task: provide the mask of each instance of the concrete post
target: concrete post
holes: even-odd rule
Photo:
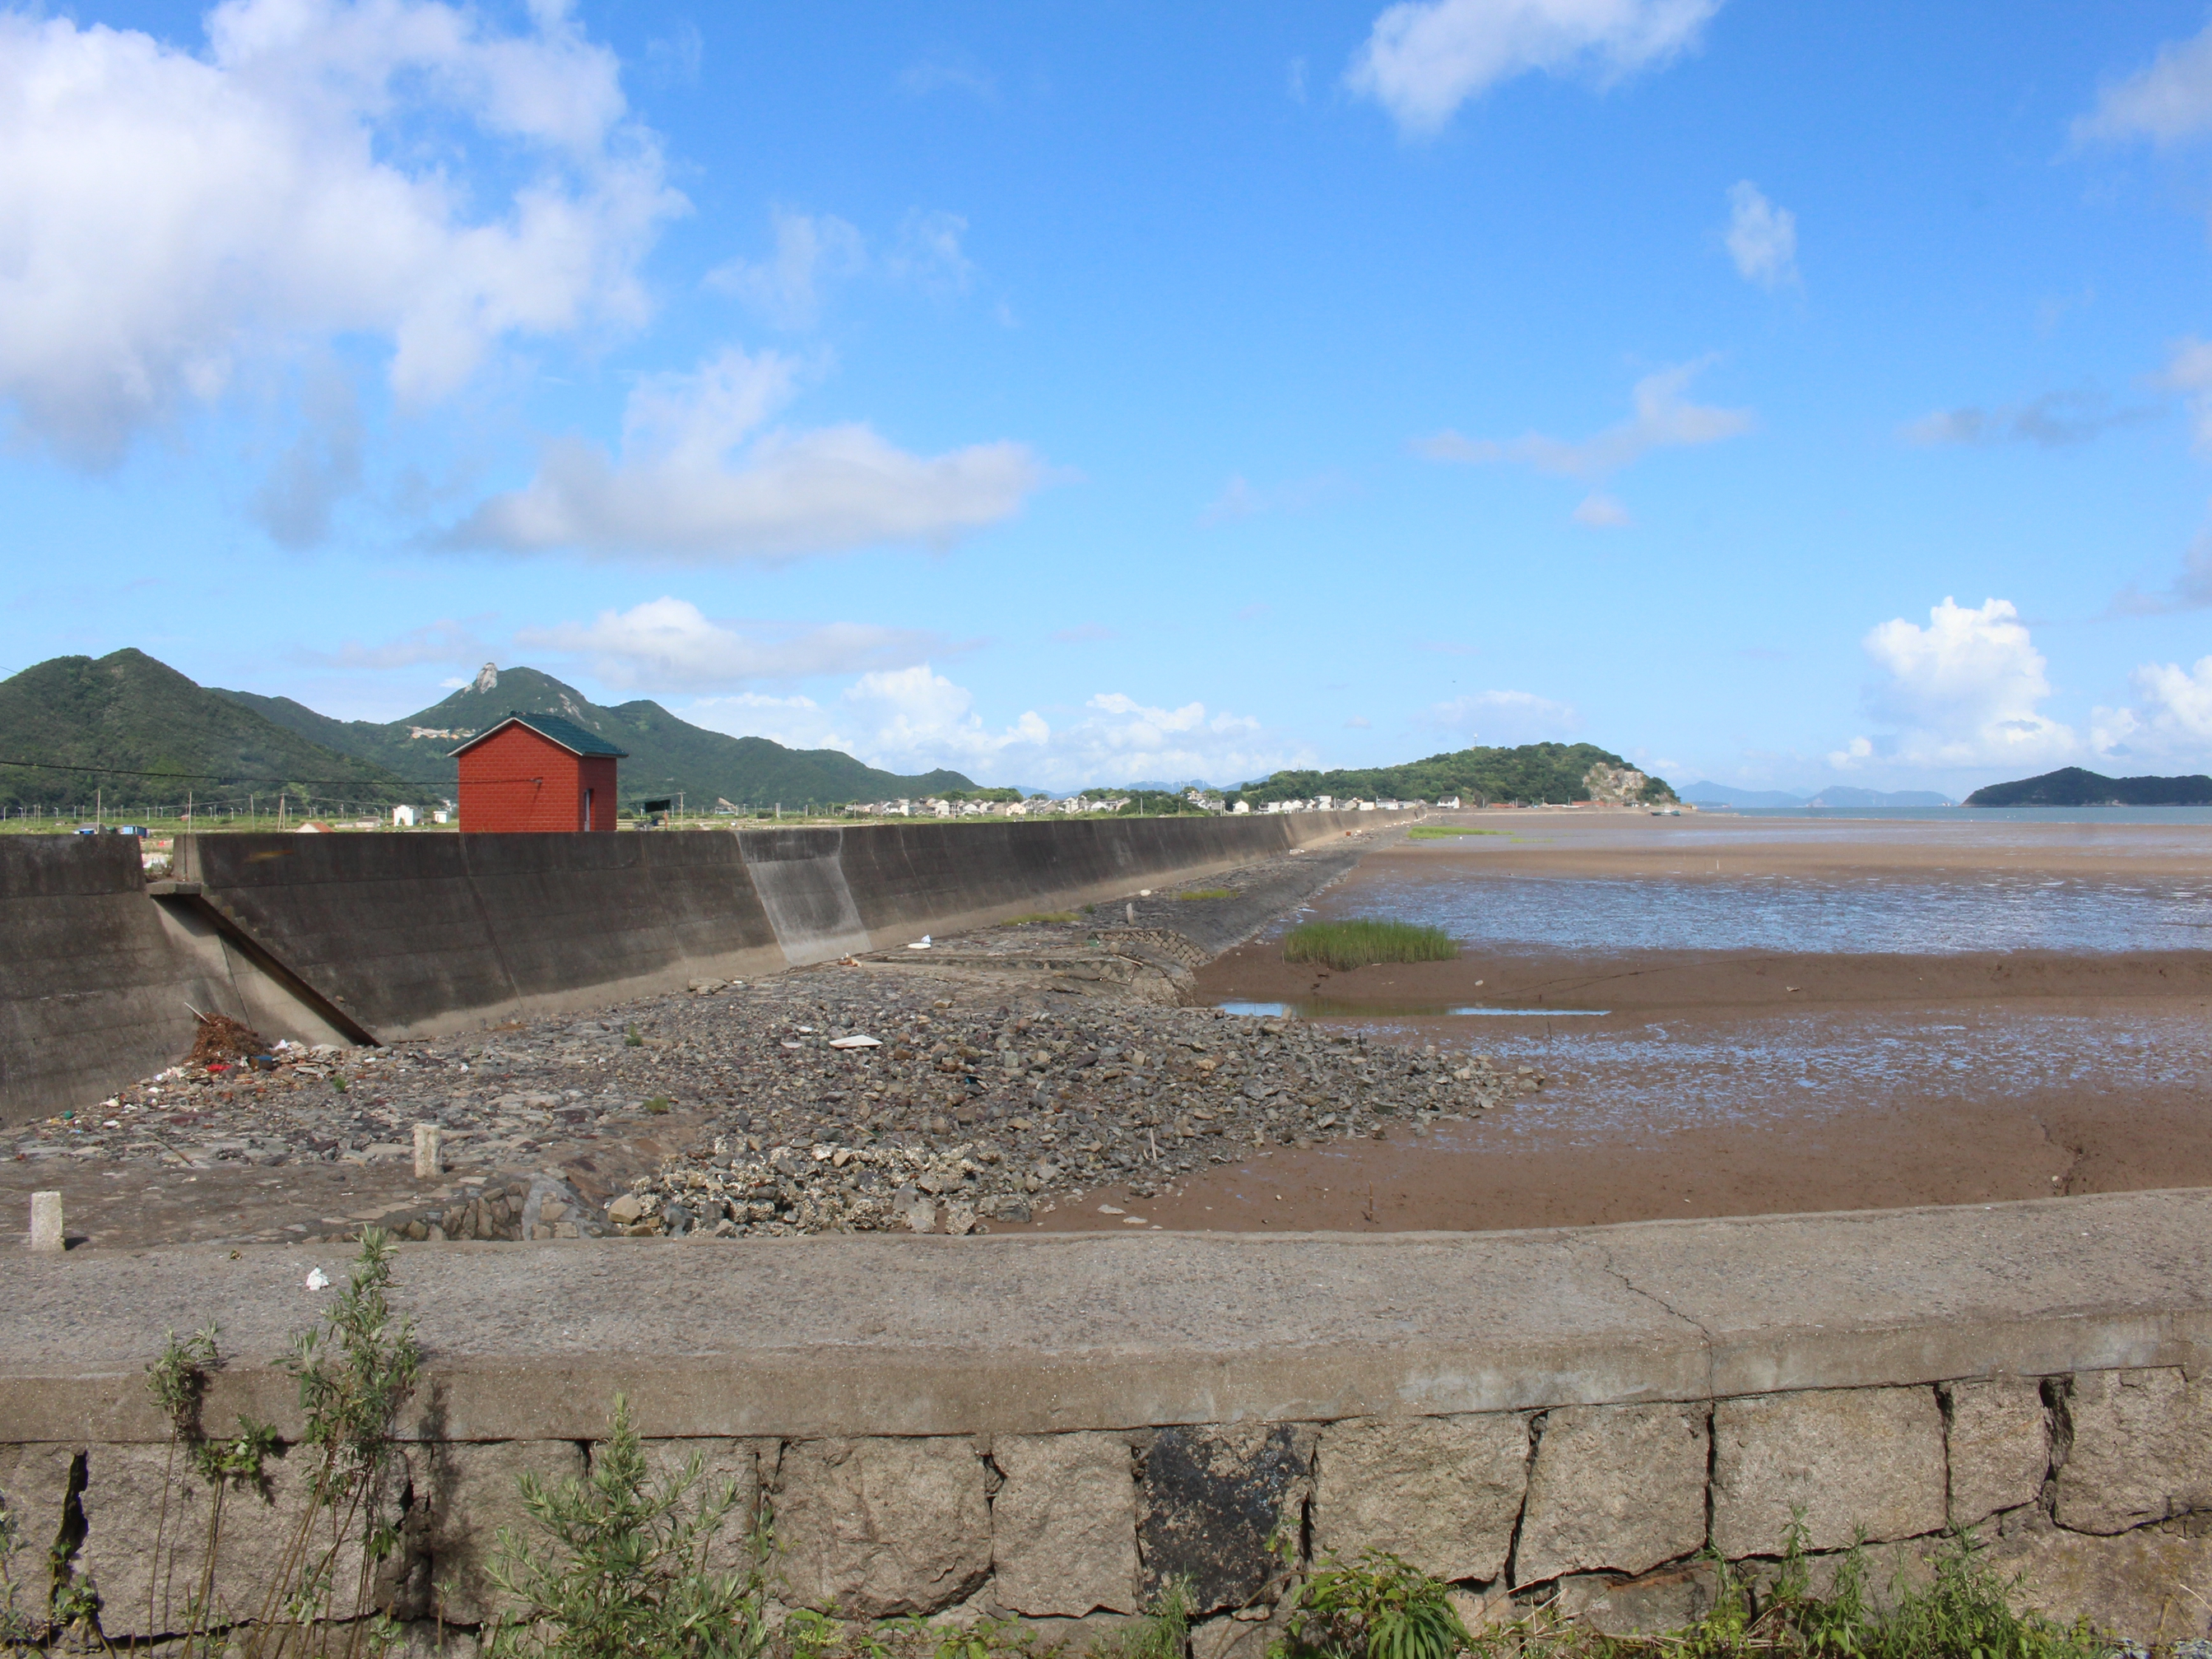
[[[414,1124],[414,1173],[417,1179],[433,1178],[441,1173],[441,1131],[438,1126],[425,1121]]]
[[[62,1194],[58,1191],[40,1191],[32,1194],[30,1218],[30,1246],[33,1250],[59,1251],[64,1249],[64,1213]]]

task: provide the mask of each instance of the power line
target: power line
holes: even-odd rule
[[[0,769],[15,768],[82,774],[184,781],[210,781],[236,784],[261,784],[374,789],[401,786],[429,787],[455,785],[458,778],[424,780],[362,778],[316,779],[179,771],[160,771],[44,763],[0,757]],[[471,781],[497,784],[543,782],[538,776]]]

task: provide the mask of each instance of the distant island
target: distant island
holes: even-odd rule
[[[1962,804],[1967,807],[2064,807],[2200,805],[2212,805],[2212,775],[2111,777],[2071,766],[2026,780],[1989,786],[1972,793]]]
[[[1467,805],[1598,803],[1662,805],[1677,800],[1668,783],[1632,766],[1621,757],[1591,744],[1546,742],[1509,747],[1476,746],[1393,766],[1325,771],[1285,770],[1226,793],[1230,805],[1243,802],[1253,810],[1295,799],[1389,799],[1429,800],[1455,797]]]

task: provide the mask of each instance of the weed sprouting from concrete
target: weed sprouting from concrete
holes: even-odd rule
[[[1188,1580],[1172,1576],[1160,1587],[1140,1619],[1105,1636],[1091,1648],[1089,1659],[1180,1659],[1188,1650],[1190,1619],[1194,1601]]]
[[[520,1478],[520,1497],[538,1540],[501,1528],[491,1578],[520,1608],[494,1628],[484,1650],[500,1659],[756,1659],[766,1644],[766,1535],[757,1532],[745,1571],[730,1575],[712,1571],[708,1553],[739,1498],[732,1480],[695,1498],[704,1466],[696,1453],[678,1473],[653,1480],[626,1396],[617,1395],[610,1437],[595,1449],[590,1475],[550,1486],[528,1472]]]
[[[1342,972],[1380,963],[1447,961],[1457,958],[1458,948],[1449,934],[1438,928],[1380,919],[1357,919],[1346,921],[1308,922],[1292,929],[1285,936],[1283,956],[1287,963],[1316,963]]]
[[[1292,1590],[1285,1637],[1279,1650],[1284,1659],[1449,1659],[1471,1645],[1472,1638],[1449,1601],[1449,1588],[1391,1553],[1369,1548],[1349,1565],[1327,1555]]]
[[[390,1309],[391,1244],[387,1236],[372,1228],[364,1234],[356,1274],[331,1303],[320,1325],[295,1336],[285,1364],[297,1382],[305,1428],[292,1451],[308,1460],[302,1510],[253,1607],[231,1604],[216,1577],[228,1502],[269,1498],[269,1462],[286,1451],[275,1428],[240,1414],[236,1435],[210,1438],[201,1425],[201,1409],[212,1374],[222,1365],[214,1325],[182,1340],[170,1331],[160,1358],[148,1368],[148,1388],[172,1427],[149,1577],[146,1624],[149,1632],[181,1633],[181,1659],[236,1650],[246,1659],[282,1659],[288,1652],[353,1655],[382,1639],[362,1618],[372,1609],[374,1571],[398,1547],[398,1530],[384,1510],[397,1412],[415,1386],[421,1363],[410,1322]],[[179,1453],[192,1475],[209,1489],[204,1520],[197,1549],[172,1531]],[[55,1619],[64,1623],[63,1589],[98,1609],[97,1589],[58,1582]],[[351,1566],[350,1598],[340,1595],[342,1568]]]

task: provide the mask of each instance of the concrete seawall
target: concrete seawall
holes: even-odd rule
[[[416,1561],[393,1596],[401,1617],[477,1625],[497,1607],[483,1569],[491,1526],[517,1521],[516,1473],[582,1473],[618,1389],[664,1450],[701,1452],[774,1517],[789,1599],[871,1616],[946,1610],[1055,1618],[1132,1609],[1170,1573],[1191,1575],[1208,1614],[1265,1606],[1277,1524],[1317,1551],[1379,1545],[1459,1585],[1475,1610],[1551,1599],[1617,1629],[1686,1621],[1712,1589],[1705,1555],[1769,1557],[1798,1509],[1816,1552],[1870,1540],[1878,1584],[1937,1547],[1947,1526],[1976,1526],[2035,1606],[2142,1639],[2204,1637],[2211,1622],[2212,1191],[2176,1191],[1963,1208],[1471,1236],[1006,1238],[402,1247],[395,1297],[419,1322],[429,1368],[402,1425],[408,1472],[390,1502]],[[74,1560],[118,1608],[109,1637],[143,1632],[143,1516],[167,1440],[143,1376],[165,1329],[220,1318],[229,1356],[205,1404],[211,1431],[245,1411],[298,1433],[295,1387],[274,1360],[325,1298],[301,1286],[310,1264],[343,1273],[338,1250],[262,1249],[8,1260],[0,1278],[0,1487],[34,1542],[58,1536],[73,1500],[85,1523]],[[1265,1642],[1264,1619],[1211,1626],[1199,1653],[1224,1659],[1244,1632]]]
[[[621,835],[210,836],[178,838],[173,880],[146,884],[134,839],[65,836],[0,837],[0,1123],[84,1105],[178,1059],[192,1041],[194,1010],[241,1017],[271,1037],[346,1042],[428,1035],[679,989],[692,977],[747,978],[1044,910],[1110,899],[1139,886],[1193,879],[1286,851],[1401,823],[1401,815],[1332,813],[1241,817],[921,823],[741,832]]]

